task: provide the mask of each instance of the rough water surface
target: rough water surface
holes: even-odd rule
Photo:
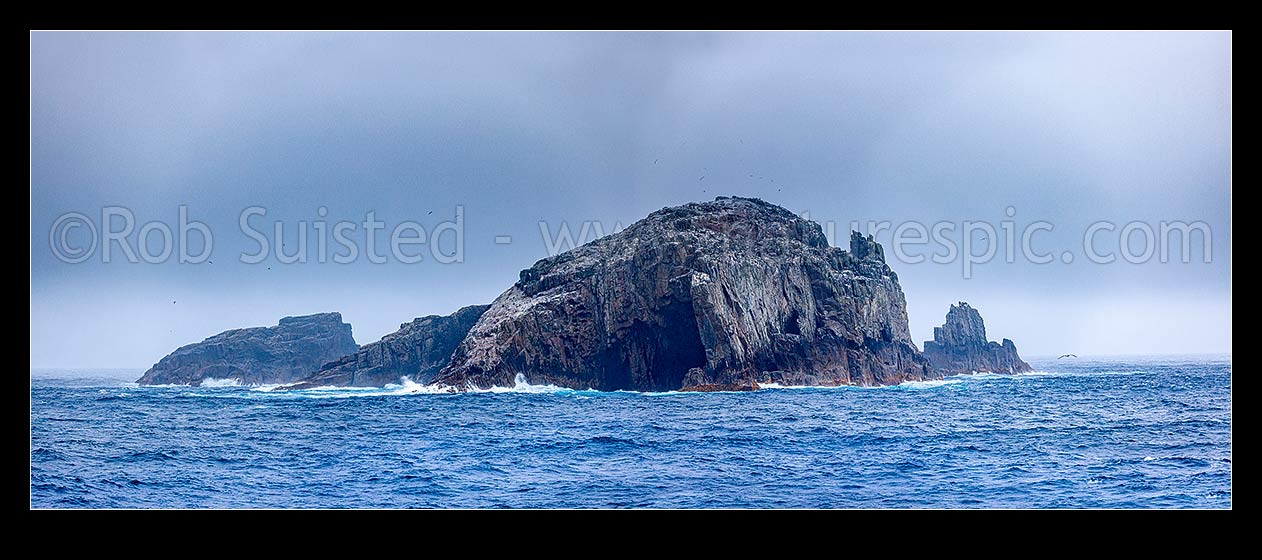
[[[31,371],[31,505],[38,508],[171,507],[210,508],[323,507],[830,508],[973,508],[1004,507],[1231,508],[1231,364],[1229,356],[1030,359],[1036,373],[1017,375],[980,374],[876,388],[777,388],[745,393],[606,393],[521,385],[515,389],[440,395],[420,385],[280,391],[210,381],[202,386],[135,387],[135,371]]]

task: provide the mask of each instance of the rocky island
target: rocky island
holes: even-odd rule
[[[778,206],[750,198],[720,197],[715,200],[659,210],[623,230],[533,265],[482,316],[433,382],[459,389],[513,385],[519,373],[530,383],[585,389],[659,391],[693,388],[730,389],[768,382],[797,385],[880,385],[937,377],[911,340],[903,292],[878,243],[855,232],[848,250],[830,246],[820,226]]]
[[[1019,357],[1014,343],[1006,338],[1000,343],[988,341],[983,320],[978,311],[963,301],[957,305],[952,305],[947,315],[945,325],[934,328],[934,340],[924,342],[924,355],[933,370],[945,374],[982,372],[1001,373],[1022,373],[1034,370]]]
[[[430,315],[401,325],[399,330],[360,348],[338,313],[283,318],[277,327],[232,330],[174,351],[143,375],[140,384],[199,384],[206,378],[234,378],[245,384],[286,384],[283,390],[328,386],[380,387],[407,379],[456,391],[514,385],[521,381],[580,389],[651,391],[750,391],[770,382],[783,385],[885,385],[973,372],[1031,372],[1011,341],[988,342],[980,314],[965,302],[953,307],[922,353],[911,340],[904,293],[874,238],[852,232],[847,249],[830,246],[820,226],[781,207],[754,198],[718,197],[714,201],[664,208],[620,231],[537,263],[520,273],[518,281],[489,305],[467,306],[448,316]]]
[[[200,342],[183,346],[160,360],[137,380],[140,385],[169,384],[200,385],[205,379],[237,379],[241,384],[253,385],[295,382],[305,377],[325,363],[357,351],[359,347],[353,339],[351,325],[343,322],[339,312],[281,318],[277,326],[236,329],[217,334]]]
[[[399,382],[405,377],[419,383],[429,383],[441,368],[447,365],[454,350],[489,306],[477,305],[463,308],[448,316],[433,315],[419,318],[401,325],[399,330],[383,337],[380,341],[365,345],[357,352],[325,364],[321,369],[285,389],[299,389],[326,386],[378,387]]]

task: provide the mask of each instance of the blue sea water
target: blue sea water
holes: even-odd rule
[[[581,508],[1231,508],[1231,357],[1193,357],[1126,357],[1030,360],[1040,373],[1015,376],[984,374],[882,388],[775,388],[753,393],[605,393],[522,386],[513,391],[435,395],[418,386],[278,392],[248,387],[136,387],[137,371],[31,371],[31,506],[38,508],[258,508],[262,507]]]

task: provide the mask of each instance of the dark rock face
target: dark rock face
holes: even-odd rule
[[[231,330],[208,338],[201,342],[183,346],[162,359],[145,373],[137,382],[141,384],[180,384],[199,385],[206,379],[236,379],[243,384],[271,384],[297,381],[326,362],[356,351],[358,346],[353,339],[351,325],[343,322],[339,312],[282,318],[276,327],[261,327]]]
[[[712,384],[690,385],[679,389],[685,392],[746,392],[759,390],[760,386],[755,382],[751,382],[747,384]]]
[[[383,337],[380,341],[365,345],[356,352],[329,363],[298,383],[284,388],[299,389],[323,386],[343,386],[378,387],[399,382],[405,376],[418,383],[428,383],[442,367],[446,366],[454,350],[490,305],[476,305],[463,308],[448,316],[426,316],[401,325],[399,330]]]
[[[910,339],[904,296],[895,275],[886,264],[879,243],[854,233],[849,251],[829,246],[820,226],[758,199],[719,197],[715,201],[662,209],[620,232],[535,264],[483,314],[433,382],[455,388],[511,386],[519,372],[531,383],[603,390],[674,390],[692,386],[749,387],[760,381],[799,385],[879,385],[936,377]]]
[[[710,383],[705,373],[701,368],[693,368],[686,374],[681,391],[692,392],[742,392],[755,391],[761,388],[756,381],[751,380],[743,383]]]
[[[987,340],[984,323],[980,314],[964,301],[950,307],[944,326],[934,328],[934,341],[925,341],[924,354],[934,372],[945,374],[952,374],[978,372],[1007,373],[1018,373],[1034,371],[1029,365],[1020,359],[1014,344],[1010,339],[1003,339],[1002,344]]]

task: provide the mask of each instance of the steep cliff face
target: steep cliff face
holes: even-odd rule
[[[399,382],[405,376],[418,383],[428,383],[440,369],[446,365],[454,350],[490,305],[476,305],[463,308],[448,316],[426,316],[401,325],[399,330],[383,337],[380,341],[365,345],[357,352],[328,363],[298,383],[285,388],[299,389],[323,386],[345,386],[378,387]]]
[[[179,384],[200,385],[204,379],[236,379],[243,384],[271,384],[297,381],[327,362],[356,351],[358,347],[353,338],[351,326],[343,321],[339,312],[282,318],[276,327],[261,327],[231,330],[180,348],[163,358],[136,381],[141,384]]]
[[[988,341],[983,321],[979,312],[963,301],[956,305],[952,305],[947,315],[945,325],[934,328],[934,340],[925,342],[924,355],[933,371],[942,374],[952,374],[976,372],[1009,373],[1019,373],[1033,371],[1031,367],[1019,358],[1014,342],[1005,338],[1002,343]]]
[[[829,246],[820,226],[758,199],[720,197],[713,202],[693,203],[658,211],[622,231],[535,264],[483,314],[433,382],[457,388],[511,386],[519,372],[531,383],[604,390],[670,390],[688,387],[746,387],[758,382],[829,385],[880,385],[933,376],[910,339],[904,296],[877,243],[854,233],[849,251]]]

